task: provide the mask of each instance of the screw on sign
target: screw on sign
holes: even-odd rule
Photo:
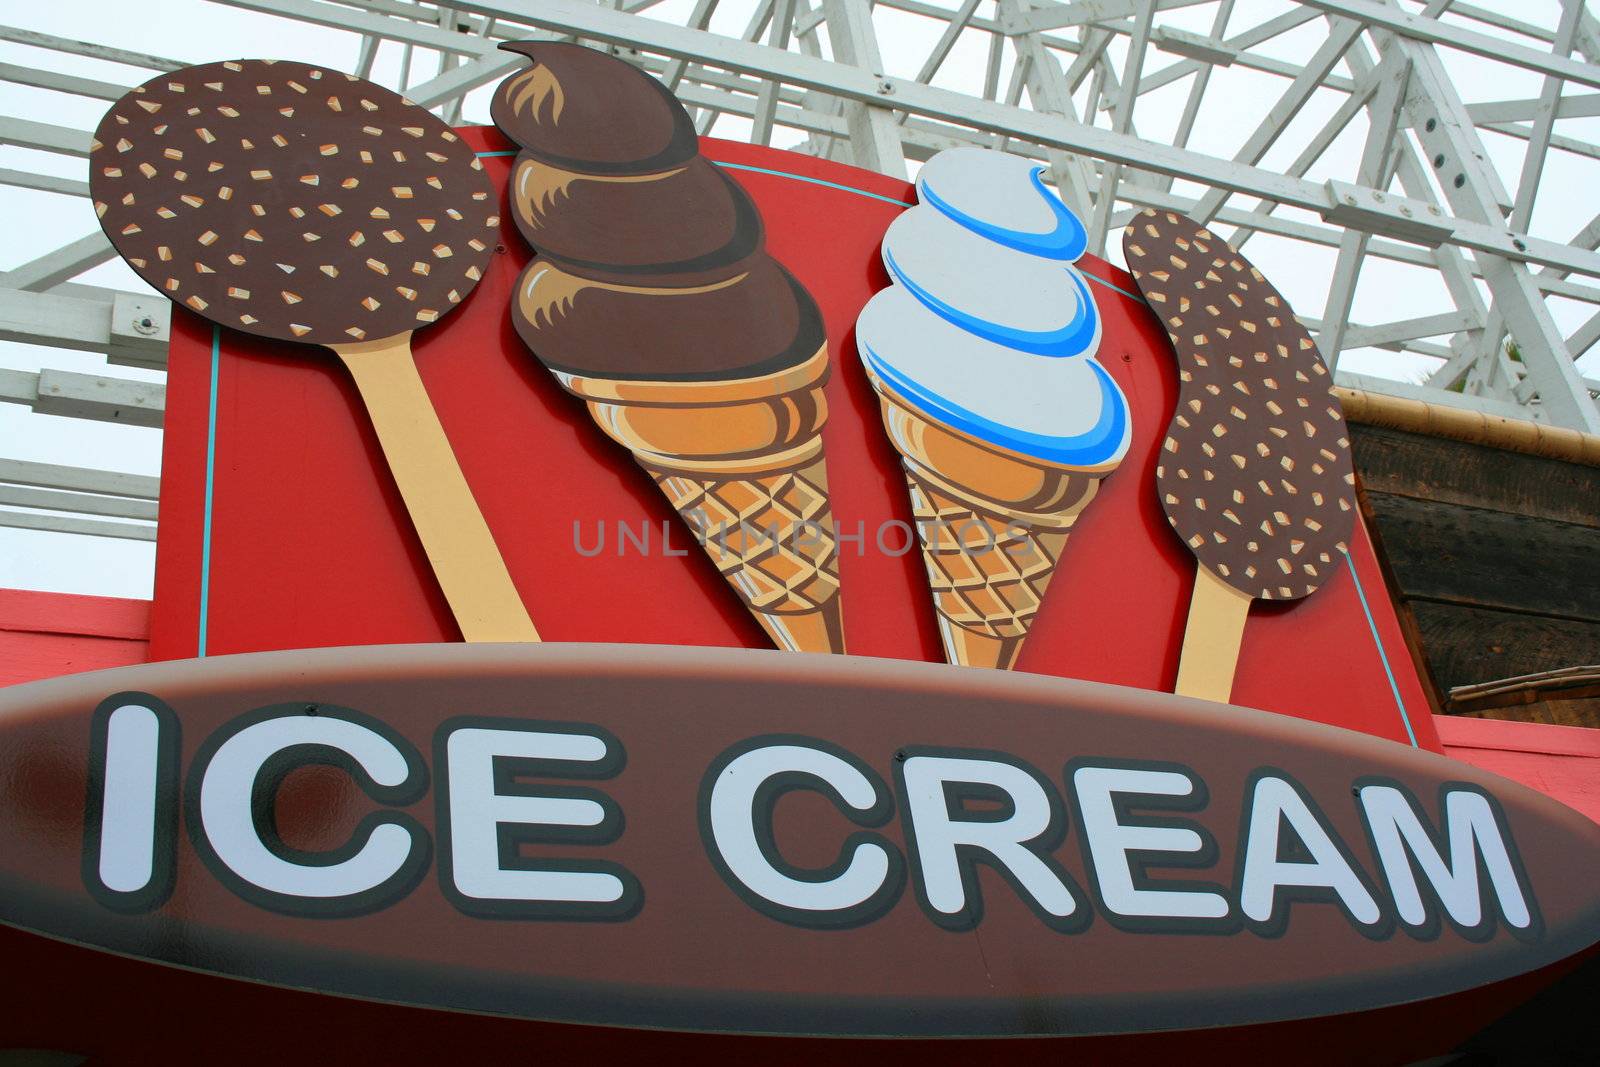
[[[457,307],[479,280],[499,233],[495,193],[473,152],[433,115],[387,90],[352,76],[292,62],[242,60],[196,66],[155,77],[118,100],[100,123],[91,147],[91,191],[102,226],[119,253],[151,285],[212,322],[268,338],[327,346],[339,356],[354,378],[428,558],[466,640],[538,640],[419,378],[410,351],[410,335]]]
[[[1337,572],[1350,538],[1355,512],[1348,431],[1327,370],[1313,342],[1278,291],[1230,245],[1187,216],[1150,209],[1135,217],[1123,234],[1125,256],[1138,285],[1166,329],[1179,361],[1180,395],[1157,468],[1158,489],[1170,524],[1197,558],[1198,567],[1176,687],[1177,693],[1228,702],[1244,626],[1252,599],[1293,600],[1308,596]]]

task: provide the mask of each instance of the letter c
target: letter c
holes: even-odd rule
[[[288,704],[259,709],[229,723],[208,739],[196,759],[188,790],[189,828],[196,848],[217,877],[244,899],[274,911],[297,915],[346,916],[379,910],[408,893],[424,875],[432,852],[428,834],[412,816],[396,811],[374,811],[365,816],[344,846],[321,853],[302,853],[277,840],[270,815],[277,784],[290,770],[310,763],[343,768],[366,794],[380,805],[399,806],[420,800],[427,788],[427,771],[414,747],[386,726],[358,712],[326,705]]]
[[[725,751],[708,770],[701,789],[700,822],[708,854],[725,881],[747,902],[769,916],[792,925],[835,928],[860,925],[884,914],[896,902],[905,882],[905,863],[898,849],[883,836],[862,830],[847,837],[834,864],[822,869],[801,869],[783,859],[775,839],[773,819],[778,800],[786,792],[802,789],[823,793],[847,819],[861,827],[881,827],[892,815],[891,793],[877,775],[848,752],[808,737],[772,736],[750,740]]]

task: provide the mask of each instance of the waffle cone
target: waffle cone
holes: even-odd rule
[[[841,653],[845,651],[839,602],[838,555],[821,434],[827,411],[822,389],[828,372],[825,347],[801,365],[761,377],[706,381],[618,380],[559,375],[564,387],[585,400],[591,415],[605,433],[628,449],[692,530],[710,559],[778,647],[796,651]]]
[[[1036,616],[1074,523],[1093,499],[1106,469],[1068,468],[987,444],[926,417],[868,371],[879,394],[886,431],[901,455],[946,658],[951,664],[1012,669]]]

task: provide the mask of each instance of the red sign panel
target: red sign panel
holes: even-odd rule
[[[354,387],[335,360],[212,326],[179,310],[172,348],[152,652],[161,658],[305,647],[456,640],[458,636]],[[483,279],[460,310],[413,340],[421,377],[521,596],[544,640],[771,647],[648,476],[597,431],[587,413],[528,352],[512,329],[510,296],[530,252],[509,220]],[[898,454],[885,437],[878,398],[856,357],[853,326],[865,302],[888,283],[878,253],[884,230],[915,200],[909,186],[882,176],[786,152],[708,140],[701,149],[759,203],[769,251],[815,296],[826,323],[833,372],[826,385],[830,494],[841,536],[839,565],[844,634],[850,654],[938,662],[943,656]],[[1135,432],[1128,456],[1075,526],[1016,669],[1162,691],[1173,687],[1195,571],[1193,557],[1170,529],[1153,486],[1160,442],[1179,392],[1168,340],[1127,275],[1090,256],[1080,261],[1104,322],[1098,358],[1127,398]],[[1358,525],[1345,566],[1313,597],[1301,602],[1256,604],[1248,619],[1233,694],[1237,704],[1309,718],[1436,750],[1427,709],[1367,536]],[[514,149],[491,129],[465,131],[503,197]]]

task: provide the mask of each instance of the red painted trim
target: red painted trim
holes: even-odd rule
[[[149,639],[151,601],[0,588],[0,631],[89,636],[144,641]]]
[[[1600,730],[1509,721],[1437,716],[1433,721],[1448,757],[1522,783],[1600,823]]]
[[[0,589],[0,687],[76,673],[144,663],[148,657],[148,635],[151,605],[149,601],[7,589]]]
[[[1577,727],[1449,716],[1435,716],[1433,722],[1442,743],[1446,748],[1483,749],[1600,759],[1600,730]]]

